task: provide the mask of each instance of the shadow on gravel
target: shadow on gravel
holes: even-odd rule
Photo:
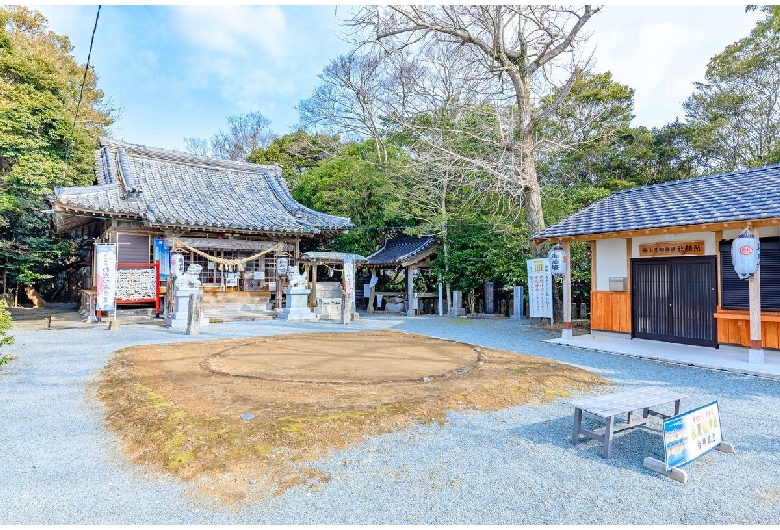
[[[646,426],[640,426],[615,434],[612,443],[612,455],[610,459],[603,459],[603,444],[599,441],[582,437],[577,445],[570,444],[574,417],[568,416],[508,429],[509,433],[538,445],[551,445],[563,450],[568,454],[574,454],[575,458],[596,461],[618,468],[628,468],[636,470],[645,470],[642,464],[644,458],[649,456],[661,460],[665,460],[662,434],[660,421]],[[593,430],[604,426],[604,424],[589,418],[583,418],[583,427]]]

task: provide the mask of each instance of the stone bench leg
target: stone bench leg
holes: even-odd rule
[[[575,408],[574,415],[574,421],[573,432],[571,442],[571,444],[575,445],[578,443],[579,439],[580,430],[582,417],[582,409]]]
[[[606,418],[606,425],[604,435],[604,442],[603,457],[608,460],[611,456],[611,446],[613,434],[614,420],[614,416],[610,416]]]

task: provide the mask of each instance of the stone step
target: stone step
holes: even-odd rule
[[[234,311],[204,311],[203,315],[208,318],[211,323],[231,322],[240,321],[248,321],[271,320],[277,318],[276,312],[256,312]]]
[[[221,309],[227,311],[259,311],[257,312],[269,311],[268,304],[258,304],[236,303],[230,303],[228,304],[212,305],[208,306],[208,310],[219,310]]]

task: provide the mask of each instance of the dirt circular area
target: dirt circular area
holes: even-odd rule
[[[569,396],[569,390],[607,383],[604,379],[576,367],[541,358],[397,331],[363,331],[357,332],[314,333],[139,346],[117,350],[97,381],[96,390],[105,407],[108,425],[121,436],[124,453],[133,461],[194,483],[193,491],[227,502],[270,497],[293,486],[308,483],[314,488],[330,479],[305,464],[365,438],[410,427],[414,423],[445,422],[448,410],[493,410]]]
[[[379,333],[337,333],[319,335],[313,344],[311,336],[294,335],[262,338],[236,345],[211,355],[199,364],[204,370],[217,374],[273,381],[316,383],[369,384],[420,380],[427,381],[435,378],[461,375],[482,363],[481,349],[462,343],[438,340],[427,337]]]

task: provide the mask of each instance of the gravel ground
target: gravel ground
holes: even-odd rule
[[[113,332],[101,323],[87,329],[45,330],[14,328],[15,344],[1,349],[20,358],[0,368],[0,524],[625,524],[776,524],[780,519],[780,382],[776,381],[577,349],[541,342],[554,336],[515,320],[473,320],[430,317],[405,318],[372,317],[345,326],[331,323],[243,322],[207,326],[197,338],[157,326],[125,325]],[[91,398],[90,385],[115,350],[129,345],[312,331],[350,331],[391,328],[555,359],[588,369],[613,381],[611,392],[641,385],[665,385],[691,396],[682,403],[686,410],[718,399],[724,439],[735,446],[737,454],[712,452],[687,466],[689,481],[684,485],[642,467],[646,455],[664,460],[658,423],[616,435],[611,460],[601,458],[602,445],[591,441],[574,446],[569,444],[573,408],[563,400],[487,413],[451,413],[447,425],[418,426],[409,430],[372,438],[315,463],[332,480],[314,487],[298,487],[267,503],[220,507],[188,495],[186,483],[127,464],[119,454],[117,439],[103,427],[101,406]]]

